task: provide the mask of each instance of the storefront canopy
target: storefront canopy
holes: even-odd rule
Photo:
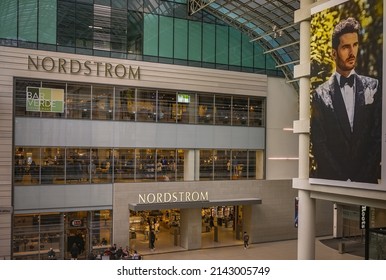
[[[259,198],[243,198],[241,199],[231,199],[200,201],[179,202],[167,203],[153,203],[133,204],[129,204],[129,210],[137,211],[150,210],[176,209],[203,208],[218,206],[224,206],[245,205],[262,204],[262,200]]]

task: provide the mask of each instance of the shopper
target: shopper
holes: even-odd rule
[[[79,253],[79,249],[77,245],[75,244],[77,243],[73,243],[70,253],[71,253],[71,259],[73,260],[77,260],[78,258]]]
[[[245,233],[244,231],[243,237],[244,245],[244,249],[247,249],[249,246],[249,236],[246,231]]]
[[[152,230],[150,231],[149,240],[149,246],[152,251],[155,250],[155,240],[156,238],[154,230]]]
[[[48,259],[51,260],[55,260],[56,258],[56,254],[54,250],[52,249],[54,248],[50,248],[50,250],[48,252]]]

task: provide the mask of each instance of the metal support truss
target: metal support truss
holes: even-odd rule
[[[214,0],[190,0],[188,1],[189,3],[188,7],[189,9],[189,15],[192,15],[197,12],[203,9],[212,3],[216,1]]]

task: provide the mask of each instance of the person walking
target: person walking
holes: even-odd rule
[[[156,238],[154,230],[152,230],[150,231],[149,240],[149,246],[152,252],[153,250],[154,252],[155,246],[155,240]]]
[[[249,246],[249,236],[246,231],[245,233],[244,231],[243,237],[244,245],[244,249],[247,249]]]
[[[71,259],[73,260],[77,260],[79,253],[79,249],[77,245],[75,244],[77,243],[73,243],[72,247],[70,251],[71,255]]]

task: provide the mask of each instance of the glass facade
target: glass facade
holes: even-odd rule
[[[18,78],[16,82],[15,101],[15,115],[26,117],[59,118],[93,120],[105,120],[171,123],[225,125],[260,127],[265,126],[265,97],[238,96],[222,94],[199,93],[171,91],[154,89],[132,88],[128,87],[87,84],[29,80]],[[32,111],[28,109],[26,99],[30,87],[60,89],[64,91],[64,113],[59,113]]]
[[[96,184],[128,182],[184,181],[184,149],[153,149],[123,148],[47,147],[15,147],[14,181],[15,185],[64,184]],[[245,150],[200,150],[200,180],[228,180],[251,179],[263,179],[262,175],[256,172],[256,168],[262,168],[262,162],[256,162],[256,154],[263,151]]]
[[[187,12],[187,1],[138,0],[134,1],[125,0],[113,1],[87,0],[34,0],[24,1],[2,0],[0,4],[0,45],[108,57],[212,68],[240,71],[262,73],[277,76],[283,76],[282,71],[277,69],[270,54],[264,54],[263,48],[256,43],[249,42],[249,38],[234,28],[229,26],[202,10],[190,17]]]
[[[112,210],[97,210],[91,211],[51,213],[18,214],[14,216],[13,245],[13,259],[26,260],[48,259],[48,252],[51,247],[55,251],[56,259],[70,259],[70,250],[73,244],[76,243],[79,249],[80,257],[85,258],[88,252],[92,250],[98,252],[111,246],[112,234]]]

